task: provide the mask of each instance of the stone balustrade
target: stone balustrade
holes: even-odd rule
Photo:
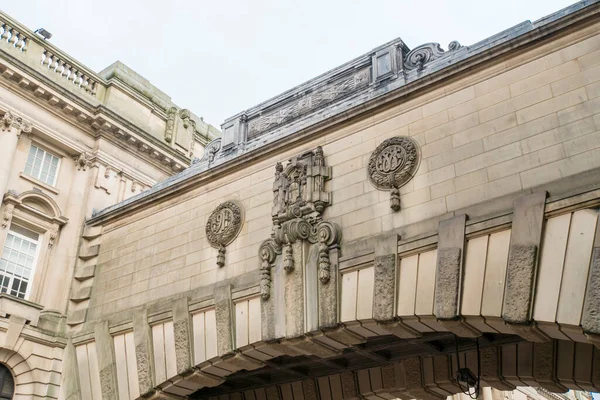
[[[69,61],[64,59],[60,55],[54,54],[48,50],[44,50],[42,56],[41,65],[48,69],[48,70],[57,74],[76,86],[82,89],[93,96],[96,95],[98,83],[91,75],[75,65],[72,65]]]
[[[14,51],[20,52],[23,61],[33,67],[37,66],[44,70],[47,74],[56,76],[60,78],[58,82],[73,86],[94,97],[97,97],[98,90],[102,83],[102,79],[95,73],[67,55],[47,41],[12,19],[7,15],[0,12],[0,42],[4,45],[12,47]]]
[[[9,45],[19,51],[24,52],[27,50],[27,46],[29,41],[28,37],[24,34],[20,32],[15,28],[6,23],[0,23],[1,29],[0,41]]]

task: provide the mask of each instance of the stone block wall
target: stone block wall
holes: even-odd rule
[[[260,243],[270,236],[275,164],[322,145],[327,165],[332,167],[332,177],[325,185],[331,196],[331,205],[324,212],[324,218],[341,226],[345,244],[393,230],[409,238],[417,223],[430,225],[434,231],[439,220],[470,206],[469,217],[475,217],[495,211],[485,206],[486,201],[507,197],[507,209],[514,195],[543,184],[600,167],[600,36],[596,34],[600,25],[594,24],[491,62],[487,65],[396,103],[388,108],[356,119],[350,124],[329,129],[307,142],[288,147],[249,163],[240,164],[237,170],[226,175],[215,174],[197,186],[104,225],[96,278],[88,316],[90,322],[159,300],[191,293],[198,297],[211,295],[214,284],[236,279],[258,282],[259,260],[257,256]],[[376,190],[367,179],[366,165],[373,150],[386,139],[396,136],[410,136],[420,144],[422,156],[416,176],[400,189],[401,211],[393,212],[389,206],[389,192]],[[209,245],[205,236],[205,225],[208,216],[222,201],[239,200],[245,209],[245,219],[240,234],[227,248],[225,267],[219,268],[216,263],[217,250]]]

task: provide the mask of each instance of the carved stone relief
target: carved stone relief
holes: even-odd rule
[[[221,138],[217,138],[209,143],[205,148],[202,158],[194,158],[191,163],[192,165],[199,164],[207,164],[208,167],[214,160],[221,148]]]
[[[94,155],[84,151],[84,152],[80,153],[80,155],[75,158],[76,166],[77,166],[77,170],[81,170],[86,171],[88,167],[92,167],[93,161],[92,162]]]
[[[419,72],[423,70],[424,66],[428,63],[440,58],[445,57],[451,52],[458,50],[462,47],[458,41],[452,41],[448,47],[448,52],[444,52],[439,43],[426,43],[415,48],[408,53],[404,61],[404,67],[407,71],[415,69]]]
[[[369,85],[369,81],[370,71],[368,67],[357,72],[353,75],[346,77],[312,93],[304,95],[297,100],[290,103],[274,111],[249,120],[248,125],[248,138],[252,139],[269,130],[287,122],[325,106],[335,101]]]
[[[167,115],[166,128],[164,138],[165,141],[169,143],[172,141],[174,129],[175,127],[175,119],[177,115],[177,109],[176,107],[172,107],[168,110]]]
[[[32,128],[30,123],[19,116],[15,115],[9,111],[7,111],[2,118],[0,124],[0,130],[5,131],[12,129],[14,129],[19,136],[22,133],[31,133]]]
[[[226,247],[236,238],[240,231],[243,223],[243,208],[238,202],[232,201],[226,201],[218,206],[210,215],[206,224],[206,234],[209,244],[213,247],[218,249],[217,264],[219,267],[223,267],[225,263],[225,257]]]
[[[294,260],[292,244],[298,241],[307,240],[311,243],[319,243],[319,279],[324,284],[328,284],[330,277],[330,270],[329,247],[339,244],[341,237],[341,231],[336,224],[323,221],[322,216],[323,211],[331,202],[330,193],[325,190],[325,181],[331,178],[331,168],[325,165],[325,160],[322,148],[318,146],[316,150],[307,152],[290,160],[285,167],[281,163],[277,163],[275,170],[275,180],[273,188],[273,206],[272,211],[273,229],[272,238],[262,243],[259,250],[259,256],[261,260],[261,295],[264,300],[268,300],[270,296],[271,275],[270,270],[278,254],[283,254],[283,268],[288,274],[294,270]]]
[[[391,190],[390,207],[395,211],[400,211],[400,195],[399,188],[406,184],[414,175],[418,168],[420,160],[420,152],[418,144],[412,139],[408,137],[394,137],[386,140],[377,147],[370,157],[367,168],[369,179],[374,186],[381,190]]]

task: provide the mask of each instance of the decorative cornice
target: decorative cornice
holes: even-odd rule
[[[494,59],[534,43],[538,43],[559,32],[597,14],[600,10],[600,2],[596,0],[584,0],[533,23],[527,21],[473,45],[450,52],[452,56],[432,62],[418,75],[415,69],[409,73],[411,81],[399,79],[383,81],[356,95],[343,99],[333,107],[328,107],[306,119],[300,118],[283,125],[252,141],[244,141],[232,147],[222,148],[211,165],[201,163],[156,185],[142,195],[106,208],[97,214],[90,222],[95,225],[149,204],[171,196],[174,192],[197,186],[201,182],[209,181],[229,172],[239,170],[241,165],[247,166],[251,162],[263,159],[265,154],[284,149],[287,151],[297,143],[314,139],[322,132],[365,113],[372,113],[376,108],[386,105],[476,67],[484,65]],[[275,107],[278,101],[300,92],[301,85],[273,99],[267,101],[253,108],[257,113],[270,107]],[[231,134],[235,133],[234,125],[239,119],[239,114],[228,119],[223,125],[223,142],[229,133],[224,129],[231,127]],[[314,81],[325,82],[329,73],[318,77]],[[357,65],[356,59],[345,65]],[[251,117],[248,110],[243,113]]]

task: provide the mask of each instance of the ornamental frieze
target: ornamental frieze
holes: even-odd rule
[[[420,152],[418,144],[412,139],[408,137],[394,137],[386,140],[377,147],[370,157],[367,168],[369,180],[378,190],[386,190],[391,192],[390,207],[395,211],[400,211],[400,195],[399,188],[408,183],[415,174],[418,168],[420,160]]]
[[[225,259],[226,247],[236,238],[240,231],[243,223],[243,209],[240,203],[233,201],[227,201],[222,203],[212,212],[207,221],[206,226],[206,236],[208,241],[211,246],[218,249],[217,264],[219,267],[223,267],[225,263]]]

